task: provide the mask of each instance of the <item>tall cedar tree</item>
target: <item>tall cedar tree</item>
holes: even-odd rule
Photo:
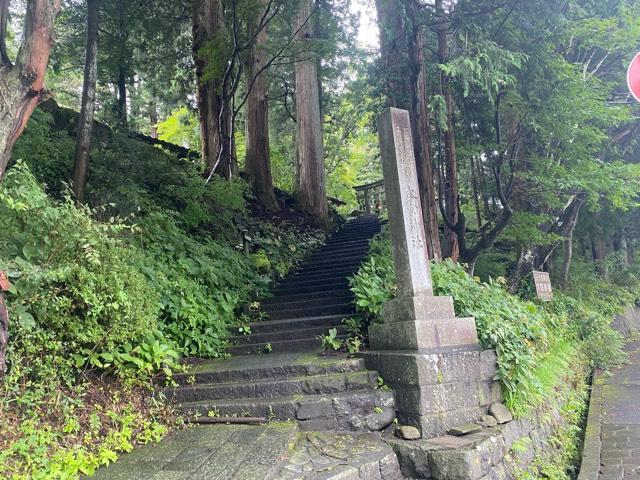
[[[47,95],[44,85],[46,69],[53,40],[53,27],[55,18],[60,8],[60,0],[28,0],[24,23],[24,31],[15,64],[11,62],[6,53],[6,43],[9,0],[0,0],[0,53],[0,82],[3,86],[0,97],[0,181],[2,180],[15,143],[25,127],[34,109]]]
[[[99,0],[87,0],[87,17],[86,48],[82,100],[77,132],[73,176],[73,192],[78,202],[84,202],[88,172],[95,107],[97,74],[97,52],[99,21]]]
[[[390,106],[410,110],[412,132],[421,198],[423,219],[427,241],[427,248],[430,258],[438,260],[442,258],[438,223],[431,151],[431,143],[427,94],[424,35],[423,27],[415,23],[409,23],[409,17],[417,21],[418,4],[413,0],[403,2],[407,10],[405,16],[395,0],[376,0],[376,7],[380,32],[381,50],[381,63],[384,79],[387,102]]]
[[[206,168],[206,176],[217,173],[226,178],[232,178],[236,173],[237,169],[233,155],[233,148],[231,136],[231,107],[225,91],[223,79],[216,73],[216,78],[208,78],[212,75],[207,70],[208,62],[215,61],[224,61],[220,58],[209,58],[206,52],[207,47],[219,46],[225,35],[225,23],[224,6],[221,0],[192,0],[193,55],[196,67],[197,91],[199,118],[201,137],[201,155]]]
[[[267,40],[267,25],[260,26],[259,19],[262,15],[252,16],[247,22],[247,28],[251,46],[247,56],[245,72],[248,91],[246,103],[246,149],[245,174],[255,196],[268,211],[276,211],[280,209],[275,196],[270,161],[268,109],[268,82],[265,70],[266,57],[264,47]]]
[[[44,87],[45,74],[53,41],[53,25],[60,6],[60,0],[30,0],[27,4],[22,40],[15,64],[8,57],[6,43],[9,8],[9,0],[0,0],[0,83],[4,87],[0,93],[0,181],[2,180],[15,143],[25,127],[34,109],[47,94]],[[8,338],[9,318],[3,292],[9,287],[4,274],[0,271],[0,376],[5,372],[5,355]]]
[[[298,59],[295,64],[295,86],[297,135],[296,140],[296,191],[300,207],[312,220],[316,225],[322,228],[328,228],[329,224],[325,180],[324,155],[325,155],[322,134],[322,121],[320,107],[320,92],[318,76],[318,59],[314,56],[311,48],[304,48],[305,44],[314,37],[315,9],[313,0],[302,0],[294,26],[295,37],[301,47]]]
[[[442,193],[445,207],[445,213],[450,224],[457,225],[459,220],[458,189],[458,181],[457,176],[458,170],[454,126],[454,104],[451,80],[448,74],[442,71],[440,76],[441,84],[441,93],[445,101],[446,129],[444,133],[444,159],[445,163]],[[442,64],[446,63],[449,56],[448,33],[448,26],[442,0],[435,0],[435,6],[438,17],[437,33],[439,58]],[[454,230],[447,228],[444,238],[444,255],[454,261],[459,261],[458,236]]]

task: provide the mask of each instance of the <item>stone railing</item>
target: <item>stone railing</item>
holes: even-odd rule
[[[385,187],[383,179],[375,182],[354,187],[359,205],[360,209],[367,214],[372,214],[383,215],[386,211]]]

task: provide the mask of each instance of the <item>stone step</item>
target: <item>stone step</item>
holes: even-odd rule
[[[351,275],[357,271],[364,260],[360,261],[354,261],[347,264],[343,263],[339,265],[320,265],[322,266],[308,265],[303,269],[299,270],[297,275],[288,277],[287,278],[307,277],[317,275],[328,274],[336,272],[339,272],[343,274],[345,278]]]
[[[256,381],[268,379],[272,380],[290,377],[297,377],[334,374],[334,373],[353,372],[365,370],[363,359],[347,358],[343,356],[330,356],[324,357],[314,356],[298,353],[272,353],[267,356],[263,355],[249,356],[209,360],[198,365],[186,372],[174,374],[174,380],[180,385],[207,383],[241,382]]]
[[[344,255],[351,252],[351,253],[364,254],[369,248],[368,241],[353,245],[345,245],[339,244],[335,246],[320,248],[311,254],[308,258],[312,259],[317,258],[324,256],[331,256]]]
[[[302,300],[311,300],[322,299],[328,302],[332,299],[341,298],[352,298],[353,295],[349,288],[345,287],[340,289],[316,292],[312,294],[305,293],[286,295],[282,295],[266,299],[258,302],[261,305],[265,305],[276,304],[286,302],[294,302]]]
[[[330,266],[343,265],[350,265],[357,262],[362,262],[365,256],[364,254],[358,254],[356,255],[349,255],[337,257],[328,257],[320,259],[310,260],[303,263],[301,268],[304,268],[308,266],[318,267],[332,265]]]
[[[251,329],[252,334],[258,334],[285,331],[295,329],[305,329],[317,327],[324,327],[333,328],[331,327],[342,325],[342,320],[346,317],[343,315],[329,315],[323,316],[305,317],[300,319],[287,319],[268,321],[258,321],[245,325]],[[229,331],[236,335],[238,331],[239,326],[229,327]]]
[[[269,320],[294,319],[303,318],[309,316],[336,315],[342,314],[347,315],[356,313],[354,303],[350,301],[345,301],[327,305],[304,306],[298,305],[292,308],[285,304],[281,305],[269,306],[270,308],[261,312],[250,314],[254,316],[259,316],[267,314]]]
[[[288,277],[281,281],[277,286],[296,284],[304,282],[318,282],[322,280],[344,280],[348,277],[354,275],[357,271],[356,267],[347,267],[349,268],[339,270],[331,269],[327,269],[326,271],[306,272],[300,272],[300,274],[294,277]]]
[[[206,416],[210,413],[222,416],[261,416],[277,421],[298,420],[300,428],[304,430],[336,430],[340,429],[353,431],[376,430],[380,428],[366,428],[370,426],[384,428],[388,423],[379,417],[391,417],[389,423],[393,420],[394,410],[393,392],[372,389],[362,391],[342,393],[330,395],[297,395],[273,398],[250,398],[192,402],[179,405],[175,408],[184,413]]]
[[[271,332],[257,333],[253,332],[248,335],[238,335],[227,338],[232,345],[261,344],[271,343],[278,341],[311,338],[327,335],[330,328],[336,328],[339,335],[343,335],[347,333],[345,328],[340,320],[335,319],[333,324],[307,328],[301,328],[296,321],[289,321],[287,324],[290,329]]]
[[[181,403],[230,399],[255,398],[271,398],[295,395],[321,395],[364,390],[376,388],[378,376],[376,372],[367,371],[300,377],[294,377],[283,379],[267,379],[256,381],[215,384],[203,384],[165,389],[167,398]]]
[[[359,239],[342,242],[338,241],[334,243],[327,243],[322,246],[315,251],[317,252],[333,252],[346,251],[352,249],[368,248],[371,238],[362,238],[364,239]]]
[[[295,299],[291,299],[287,297],[276,297],[270,302],[261,304],[261,311],[270,312],[280,309],[287,308],[296,308],[321,306],[329,304],[346,303],[353,303],[353,293],[349,290],[346,289],[339,294],[341,295],[306,297]]]
[[[227,350],[229,354],[236,355],[267,354],[271,352],[307,352],[311,353],[320,351],[321,341],[315,337],[310,338],[305,338],[291,340],[268,342],[271,348],[269,351],[266,343],[258,343],[242,345],[231,345]],[[348,336],[340,334],[337,338],[344,341]]]
[[[321,292],[329,290],[348,289],[349,285],[348,281],[346,279],[339,281],[311,282],[307,282],[303,284],[294,284],[278,287],[275,293],[278,295],[284,295],[301,294],[306,293],[310,295],[317,292]]]

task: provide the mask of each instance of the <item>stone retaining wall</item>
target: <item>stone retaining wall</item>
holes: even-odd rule
[[[640,332],[640,307],[636,306],[632,306],[627,308],[623,313],[619,315],[614,319],[613,326],[624,335],[627,336],[635,332]]]
[[[411,442],[394,439],[389,441],[397,455],[404,475],[411,478],[435,480],[500,480],[515,479],[519,472],[525,471],[536,456],[544,452],[553,433],[564,423],[557,407],[528,419],[519,419],[496,427],[486,428],[481,432],[461,437],[447,436]]]

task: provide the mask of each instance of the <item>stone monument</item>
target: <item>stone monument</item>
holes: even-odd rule
[[[395,390],[399,422],[418,427],[424,436],[437,435],[457,425],[475,420],[493,401],[500,400],[500,388],[492,381],[495,374],[495,353],[480,351],[474,318],[456,318],[452,297],[434,297],[425,236],[409,115],[407,111],[389,108],[379,118],[379,133],[390,229],[397,284],[397,296],[383,307],[383,324],[373,324],[369,329],[370,351],[364,355],[368,367],[377,370],[388,385]]]

